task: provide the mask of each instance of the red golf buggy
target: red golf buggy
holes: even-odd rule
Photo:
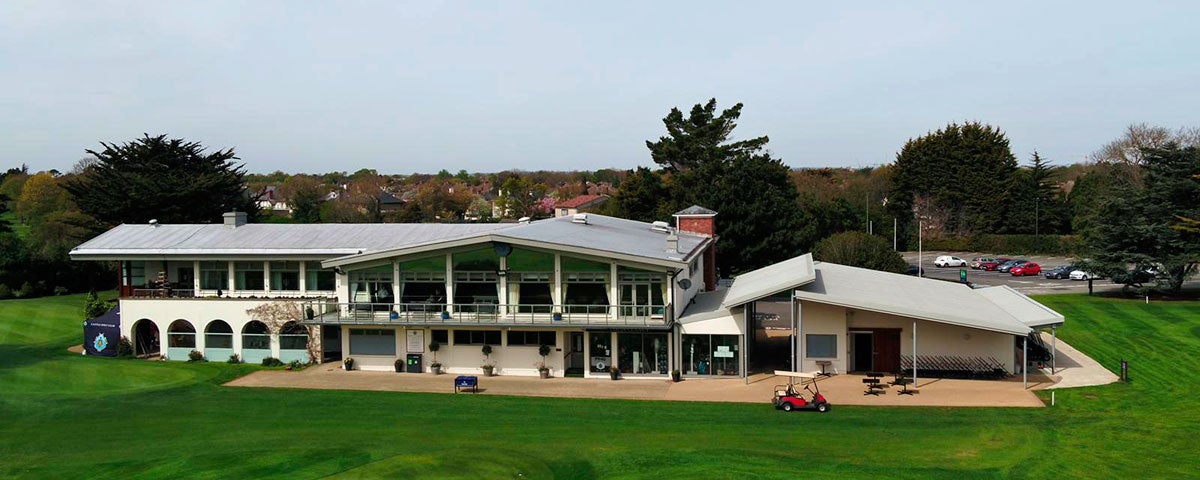
[[[775,376],[787,377],[789,382],[785,385],[777,385],[772,400],[773,405],[777,408],[789,412],[795,410],[813,410],[824,413],[829,410],[830,404],[820,393],[816,379],[818,374],[814,373],[783,371],[774,371]],[[795,379],[800,379],[798,386]],[[807,398],[803,393],[808,392]]]

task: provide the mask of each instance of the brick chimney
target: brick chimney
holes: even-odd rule
[[[676,229],[680,231],[703,235],[716,239],[715,226],[715,218],[717,212],[697,205],[693,205],[674,214],[676,221]],[[703,254],[704,258],[704,275],[705,291],[715,290],[717,281],[715,266],[715,243],[712,243]]]

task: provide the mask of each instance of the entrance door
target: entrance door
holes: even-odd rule
[[[582,372],[584,367],[584,336],[582,332],[568,332],[568,339],[569,351],[567,357],[567,369],[573,371],[578,371]]]
[[[852,352],[850,370],[860,372],[868,372],[874,370],[873,366],[874,350],[873,333],[869,332],[851,332],[851,348]]]
[[[900,330],[877,330],[873,336],[874,347],[873,368],[874,371],[891,373],[898,372],[900,365]]]

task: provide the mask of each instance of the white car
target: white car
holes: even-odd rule
[[[967,261],[955,256],[938,256],[933,263],[937,267],[963,267],[967,265]]]
[[[1083,270],[1075,270],[1069,273],[1069,278],[1072,280],[1087,280],[1095,278],[1099,278],[1099,276]]]

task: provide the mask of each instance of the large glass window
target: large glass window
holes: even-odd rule
[[[265,282],[264,267],[262,262],[235,262],[235,286],[237,290],[258,291],[265,290]]]
[[[201,288],[208,290],[228,290],[228,264],[225,262],[207,261],[201,263]]]
[[[135,287],[146,287],[145,268],[145,262],[137,261],[131,261],[126,263],[128,269],[128,273],[130,278],[129,285]]]
[[[307,291],[334,291],[336,288],[335,272],[331,269],[322,269],[319,262],[306,262],[305,268],[306,272],[306,283],[305,287]]]
[[[299,262],[274,261],[270,263],[270,276],[271,280],[270,285],[272,290],[287,291],[299,291]]]
[[[243,350],[270,350],[270,333],[268,328],[265,323],[256,320],[248,323],[244,326],[242,334],[242,346]]]
[[[837,358],[837,335],[831,334],[806,334],[806,353],[805,357],[814,358]]]
[[[621,316],[647,317],[645,316],[663,316],[664,310],[667,284],[664,275],[660,273],[633,271],[624,271],[619,274],[619,299],[621,307],[620,312]]]
[[[511,330],[507,332],[507,346],[536,346],[545,345],[553,347],[557,345],[556,336],[556,332],[552,331],[515,331]]]
[[[391,329],[350,329],[350,355],[379,355],[394,356],[396,353],[395,336],[395,330]]]
[[[401,276],[400,303],[404,304],[403,308],[408,311],[440,312],[445,309],[446,299],[446,260],[444,255],[422,258],[400,263]]]
[[[229,324],[221,320],[214,320],[207,325],[205,335],[205,348],[233,348],[233,332]]]
[[[684,366],[683,370],[686,375],[727,375],[734,376],[739,375],[740,367],[740,357],[737,335],[682,335],[682,354]]]
[[[607,332],[589,332],[589,371],[596,373],[602,373],[607,372],[612,365],[611,334]]]
[[[349,272],[350,282],[350,301],[355,304],[353,308],[360,310],[369,310],[386,311],[392,308],[390,304],[393,302],[392,283],[392,277],[393,273],[391,265],[383,265],[375,267],[353,271]]]
[[[514,248],[507,258],[508,304],[517,306],[515,311],[522,313],[550,313],[553,309],[554,254],[519,248]]]
[[[501,331],[497,330],[454,330],[453,335],[455,345],[492,345],[499,346],[501,343]]]
[[[306,350],[308,342],[308,328],[296,322],[288,322],[282,326],[280,333],[280,348],[283,350]]]
[[[618,335],[619,366],[621,373],[634,374],[668,374],[668,356],[667,333],[622,333]]]
[[[454,302],[455,306],[458,311],[489,313],[496,313],[496,306],[499,302],[499,283],[497,274],[493,272],[455,271]]]
[[[176,320],[168,327],[168,346],[172,348],[196,348],[195,328],[187,320]]]
[[[562,260],[563,276],[563,292],[565,308],[571,313],[591,313],[606,314],[609,303],[608,293],[610,265],[597,262],[593,262],[564,256]]]

